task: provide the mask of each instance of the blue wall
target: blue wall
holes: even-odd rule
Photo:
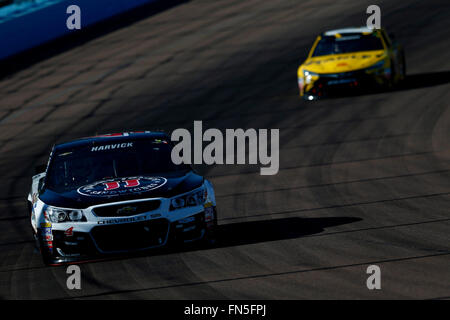
[[[20,11],[8,12],[0,13],[0,60],[10,56],[70,33],[77,32],[76,30],[71,30],[67,29],[66,24],[67,19],[70,15],[66,13],[67,7],[71,5],[78,5],[81,10],[81,28],[88,26],[134,8],[157,0],[45,0],[37,0],[35,4]],[[2,7],[0,11],[12,10],[10,6]]]

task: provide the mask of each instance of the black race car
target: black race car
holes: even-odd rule
[[[33,176],[31,190],[28,196],[31,224],[36,241],[46,264],[58,264],[145,250],[164,246],[170,243],[183,243],[199,240],[206,243],[214,242],[217,220],[215,194],[211,183],[193,171],[191,167],[185,164],[175,165],[171,159],[172,142],[166,134],[159,132],[135,132],[96,136],[56,145],[52,149],[46,170]]]

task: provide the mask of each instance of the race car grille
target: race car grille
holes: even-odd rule
[[[131,216],[155,210],[160,207],[161,201],[159,200],[152,200],[148,201],[138,202],[116,205],[106,206],[94,208],[93,211],[96,216],[103,217],[118,217]]]
[[[144,249],[164,245],[167,239],[169,228],[169,223],[167,219],[157,219],[147,221],[134,223],[110,225],[106,226],[100,226],[94,227],[91,231],[92,237],[100,250],[106,253]]]

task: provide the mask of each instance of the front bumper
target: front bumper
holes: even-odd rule
[[[154,249],[164,247],[170,244],[178,244],[200,240],[216,226],[211,223],[211,219],[215,220],[216,212],[215,208],[205,209],[206,210],[172,222],[165,218],[159,218],[137,222],[95,226],[88,232],[73,231],[70,235],[61,230],[52,230],[52,236],[53,240],[50,244],[41,237],[38,238],[40,249],[46,264],[55,265],[111,258],[112,257],[130,253],[143,252]],[[38,230],[38,235],[42,233]]]
[[[305,85],[302,95],[305,100],[317,100],[325,97],[338,96],[357,93],[381,87],[389,83],[391,77],[390,70],[384,69],[369,71],[365,70],[361,70],[350,72],[331,74],[322,74],[318,75],[318,79],[308,85]]]

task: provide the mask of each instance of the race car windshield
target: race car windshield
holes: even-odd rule
[[[49,189],[56,192],[65,192],[76,189],[87,184],[107,179],[140,176],[146,176],[158,174],[179,174],[184,171],[191,170],[189,166],[183,164],[179,165],[175,165],[171,159],[171,153],[172,147],[166,140],[151,139],[141,140],[113,143],[101,143],[58,153],[52,156],[52,160],[49,166],[47,175],[46,186]]]
[[[383,50],[383,45],[380,38],[374,35],[353,35],[349,36],[344,36],[340,37],[328,36],[323,37],[318,43],[316,47],[312,56],[319,56],[336,54],[356,52],[364,51]]]

